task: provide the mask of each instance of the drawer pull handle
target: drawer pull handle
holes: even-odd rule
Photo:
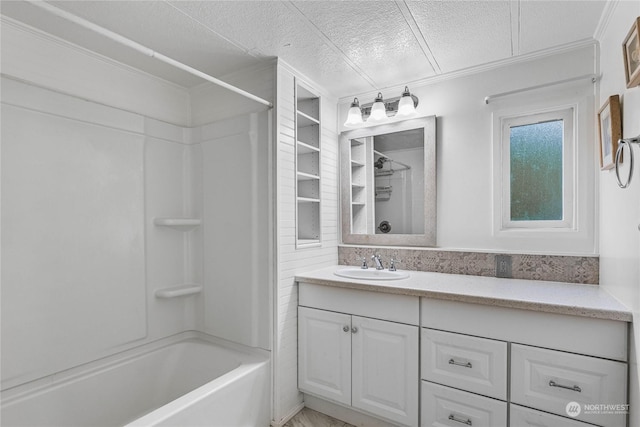
[[[457,418],[455,415],[451,414],[450,414],[448,418],[448,419],[459,423],[464,424],[471,426],[472,425],[472,421],[469,419],[464,420],[460,418]]]
[[[344,326],[343,327],[343,331],[345,332],[349,332],[350,328],[350,327],[346,325]]]
[[[567,386],[560,384],[559,384],[552,380],[549,381],[549,386],[554,387],[556,387],[570,390],[578,392],[580,392],[582,391],[580,387],[577,385],[571,386]]]
[[[465,362],[467,363],[459,362],[455,361],[452,357],[448,362],[449,364],[454,365],[460,366],[468,368],[472,368],[472,366],[471,362]]]

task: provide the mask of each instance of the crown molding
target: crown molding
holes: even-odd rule
[[[597,26],[594,32],[593,38],[599,42],[608,28],[612,16],[619,3],[619,0],[608,0],[604,8]]]

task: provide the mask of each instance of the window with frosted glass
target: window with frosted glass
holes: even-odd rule
[[[511,127],[509,140],[510,148],[510,215],[511,221],[555,221],[563,219],[563,119]]]

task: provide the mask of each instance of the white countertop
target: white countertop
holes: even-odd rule
[[[318,270],[297,274],[295,280],[314,284],[389,293],[409,295],[488,305],[604,319],[628,322],[632,321],[632,311],[597,285],[575,284],[556,282],[475,276],[413,271],[408,271],[409,278],[398,280],[360,280],[336,276],[333,272],[350,266],[338,265]]]

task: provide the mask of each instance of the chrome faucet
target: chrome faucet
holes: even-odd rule
[[[368,267],[366,257],[358,258],[358,260],[362,262],[360,269],[368,269]]]
[[[377,254],[371,256],[371,259],[373,259],[376,267],[376,270],[383,270],[384,268],[381,261],[380,257],[381,256]]]

